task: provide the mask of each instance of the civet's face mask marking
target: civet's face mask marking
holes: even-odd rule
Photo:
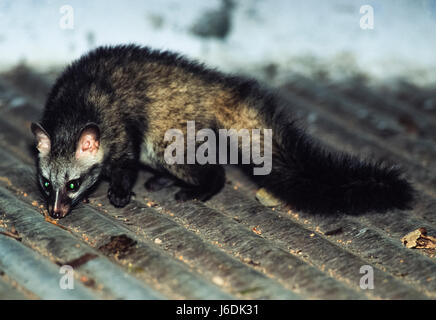
[[[47,208],[51,217],[56,218],[61,218],[65,217],[95,183],[98,179],[101,171],[101,164],[103,160],[103,151],[100,145],[100,134],[98,126],[94,124],[88,124],[82,129],[78,140],[76,149],[74,153],[60,156],[56,156],[51,155],[52,146],[50,137],[45,130],[40,124],[32,123],[32,129],[37,141],[37,148],[39,152],[38,181],[44,196],[47,201]]]

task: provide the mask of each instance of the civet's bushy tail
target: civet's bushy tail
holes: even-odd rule
[[[261,178],[262,185],[275,195],[290,204],[298,210],[321,213],[342,212],[352,214],[357,214],[369,211],[383,212],[389,209],[409,209],[414,197],[414,191],[411,185],[402,176],[402,172],[399,168],[360,159],[356,157],[342,153],[332,153],[325,150],[284,116],[277,111],[272,120],[274,129],[274,146],[272,172],[268,175]]]

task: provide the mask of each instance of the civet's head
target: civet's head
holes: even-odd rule
[[[42,125],[37,123],[32,123],[31,128],[37,142],[37,148],[39,152],[38,167],[38,183],[47,202],[47,208],[50,216],[57,219],[65,217],[78,202],[85,196],[87,192],[97,181],[100,175],[102,169],[103,155],[103,149],[100,143],[100,131],[98,126],[93,123],[88,124],[81,129],[78,134],[69,138],[74,140],[74,148],[68,148],[68,146],[56,145],[66,140],[58,139],[52,139]]]

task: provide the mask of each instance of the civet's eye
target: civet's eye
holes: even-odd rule
[[[78,189],[80,185],[80,181],[77,179],[78,180],[73,180],[68,182],[66,186],[68,191],[77,191],[77,189]]]
[[[49,189],[51,185],[49,181],[45,179],[43,179],[43,185],[46,190],[47,190]]]

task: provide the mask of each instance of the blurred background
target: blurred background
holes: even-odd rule
[[[133,42],[158,48],[175,50],[227,71],[241,71],[263,76],[261,69],[278,81],[290,71],[306,74],[327,73],[332,77],[345,77],[356,73],[368,75],[377,79],[405,77],[414,82],[427,83],[435,81],[436,17],[436,0],[333,0],[327,1],[305,0],[209,0],[205,1],[187,0],[133,0],[127,1],[103,0],[85,1],[63,0],[1,0],[0,5],[0,70],[5,70],[17,64],[24,64],[41,69],[63,66],[88,50],[100,45]]]

